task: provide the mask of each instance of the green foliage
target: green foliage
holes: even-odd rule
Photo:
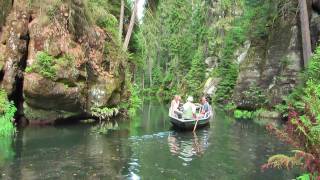
[[[243,110],[238,110],[238,109],[234,111],[234,117],[237,119],[251,119],[255,117],[255,113],[251,111]]]
[[[38,52],[36,56],[36,59],[35,66],[29,68],[32,68],[27,70],[28,72],[34,70],[38,72],[45,77],[50,78],[52,79],[56,77],[56,71],[54,67],[54,57],[49,55],[48,53],[44,52]]]
[[[87,8],[89,12],[89,17],[92,22],[100,27],[110,34],[116,40],[118,40],[118,19],[115,17],[119,15],[118,12],[119,8],[120,10],[120,2],[113,1],[107,0],[87,0]],[[116,10],[116,14],[114,14],[115,12]]]
[[[259,108],[266,104],[267,102],[267,98],[265,94],[263,92],[261,88],[254,84],[252,85],[250,85],[248,90],[243,92],[244,95],[246,99],[247,100],[251,102],[255,108]]]
[[[120,111],[116,108],[100,107],[92,107],[91,110],[91,114],[94,116],[99,118],[100,122],[103,120],[109,120],[110,117],[116,116],[119,112]]]
[[[320,83],[320,77],[319,73],[320,67],[320,47],[317,47],[314,54],[309,62],[308,66],[302,74],[301,76],[302,78],[302,84],[296,87],[293,91],[289,96],[285,98],[285,104],[278,105],[277,104],[276,109],[285,116],[287,116],[289,111],[289,106],[293,107],[297,111],[302,114],[304,114],[306,102],[305,104],[305,98],[308,98],[308,102],[310,99],[310,95],[309,97],[305,94],[312,89],[316,92],[316,88],[315,85]],[[309,102],[307,103],[311,103],[313,102]]]
[[[38,73],[47,78],[51,79],[55,79],[57,75],[57,70],[63,68],[73,68],[74,66],[74,57],[68,54],[64,54],[64,55],[58,58],[56,58],[48,54],[47,52],[39,51],[36,56],[36,58],[34,64],[31,66],[27,67],[25,71],[28,73],[34,72]]]
[[[219,49],[221,60],[218,69],[218,77],[222,78],[218,86],[216,94],[214,100],[219,103],[226,104],[232,100],[233,92],[238,74],[237,64],[235,64],[235,52],[238,48],[242,46],[245,41],[254,39],[265,38],[267,34],[268,30],[277,14],[276,3],[275,1],[268,1],[260,0],[256,1],[248,0],[241,0],[239,7],[243,9],[243,14],[233,19],[229,25],[229,29],[226,34],[223,38],[220,43],[216,43],[215,48]],[[258,96],[249,96],[256,99],[253,101],[255,102],[264,104],[265,98],[259,91],[254,90],[247,93],[258,93]],[[222,1],[222,6],[226,8],[232,8],[233,4],[233,1],[226,0]]]
[[[288,114],[289,108],[287,104],[279,104],[275,106],[275,110],[283,116],[281,117],[288,117]]]
[[[151,95],[157,95],[162,99],[170,99],[174,93],[183,94],[191,90],[192,93],[200,95],[199,90],[203,84],[205,72],[204,63],[205,58],[204,56],[205,50],[203,46],[207,40],[208,28],[206,24],[207,20],[207,15],[209,7],[203,1],[195,0],[193,4],[186,0],[180,0],[176,1],[159,1],[156,11],[147,10],[143,23],[140,27],[140,31],[143,36],[139,36],[140,57],[146,64],[138,71],[144,76],[150,73],[143,73],[152,68],[152,80],[148,77],[144,77],[144,87],[151,88]]]
[[[319,75],[320,69],[320,46],[318,46],[315,51],[314,54],[309,62],[308,66],[304,73],[303,74],[304,79],[307,80],[311,80],[317,83],[320,83],[320,73]]]
[[[13,119],[16,111],[17,110],[13,103],[8,101],[6,92],[4,90],[0,90],[0,137],[9,137],[13,135],[16,131],[15,127],[13,123]]]
[[[224,106],[224,109],[229,112],[234,112],[234,110],[238,107],[233,103],[235,102],[230,102]]]
[[[135,85],[130,85],[129,90],[131,93],[131,95],[129,99],[128,109],[128,113],[129,117],[132,117],[136,115],[137,111],[141,106],[142,105],[142,101],[139,95],[140,93],[139,88],[138,86],[134,84]]]
[[[130,94],[129,98],[127,102],[122,102],[124,103],[120,104],[120,109],[124,109],[127,110],[129,117],[132,118],[135,116],[136,116],[137,112],[140,108],[142,104],[142,100],[140,97],[141,93],[139,88],[136,84],[132,84],[131,80],[130,75],[127,71],[126,73],[126,83],[127,89]]]
[[[317,174],[313,175],[309,173],[304,173],[306,174],[303,174],[296,178],[296,180],[317,180],[317,175],[315,175]]]
[[[310,174],[308,173],[301,175],[300,176],[295,179],[297,180],[310,180]]]
[[[237,65],[231,62],[226,64],[224,65],[226,66],[221,65],[219,69],[219,77],[221,77],[222,78],[217,88],[217,90],[214,97],[214,101],[215,101],[222,104],[226,104],[226,103],[230,102],[236,82],[238,74],[238,69]]]
[[[205,67],[203,53],[202,47],[201,49],[200,47],[193,58],[192,62],[191,67],[186,77],[186,81],[187,87],[186,89],[189,94],[193,96],[201,95],[202,85],[205,79]]]

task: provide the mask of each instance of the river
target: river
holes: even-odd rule
[[[12,144],[0,141],[0,179],[134,179],[219,179],[226,180],[291,179],[298,175],[285,170],[271,170],[261,171],[261,165],[266,162],[270,155],[288,152],[288,147],[280,142],[266,131],[264,127],[251,121],[237,121],[225,115],[222,111],[216,110],[216,118],[212,119],[209,128],[199,130],[194,134],[190,132],[181,132],[173,130],[167,116],[167,107],[158,103],[145,103],[141,111],[137,117],[130,121],[119,123],[120,130],[111,131],[104,135],[92,133],[92,125],[87,124],[41,127],[28,127],[19,131],[15,140]]]

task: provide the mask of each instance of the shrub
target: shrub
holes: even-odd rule
[[[142,101],[140,97],[140,94],[143,92],[140,92],[138,85],[134,84],[131,83],[130,73],[126,72],[126,82],[127,89],[130,94],[128,101],[126,102],[121,103],[119,107],[120,109],[124,109],[127,110],[129,117],[132,118],[136,115],[137,111],[141,106],[142,105]]]
[[[33,65],[26,68],[25,71],[27,73],[36,72],[47,78],[51,79],[55,79],[57,75],[57,69],[62,68],[74,68],[74,57],[68,54],[65,54],[59,58],[56,58],[48,54],[47,52],[39,51],[36,56],[36,59]]]
[[[286,157],[292,162],[299,162],[292,165],[300,166],[303,169],[309,172],[312,176],[316,175],[320,178],[320,116],[320,84],[315,83],[312,79],[306,82],[306,86],[304,89],[304,94],[305,94],[302,98],[305,107],[304,114],[299,114],[293,106],[289,110],[289,117],[284,129],[282,130],[277,129],[271,125],[268,126],[268,128],[271,132],[275,134],[282,140],[294,146],[300,150],[295,152],[294,157]],[[282,159],[276,159],[272,161],[269,159],[268,163],[263,166],[263,168],[284,168],[288,164],[287,161],[283,161]],[[280,155],[276,155],[270,158],[272,158]]]
[[[0,137],[5,137],[12,136],[16,131],[15,127],[13,123],[13,119],[16,111],[17,110],[13,103],[8,101],[6,92],[4,90],[0,90]]]
[[[238,110],[238,109],[234,111],[234,117],[237,119],[251,119],[255,117],[255,113],[251,111],[243,110]]]
[[[37,72],[44,76],[44,77],[53,79],[54,78],[56,77],[56,72],[54,66],[54,57],[45,52],[41,51],[36,54],[36,58],[34,63],[32,66],[28,67],[27,67],[25,71],[28,73],[33,72]]]

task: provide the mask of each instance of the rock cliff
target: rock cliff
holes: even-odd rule
[[[239,66],[239,73],[234,93],[234,99],[238,108],[252,110],[263,107],[269,107],[271,108],[283,101],[283,97],[289,94],[299,81],[299,73],[302,69],[303,65],[301,39],[300,29],[297,14],[292,14],[279,19],[278,19],[269,30],[267,39],[262,40],[258,39],[254,40],[246,56]],[[318,43],[320,35],[320,18],[319,14],[320,10],[320,1],[316,0],[308,1],[308,8],[309,12],[312,47],[314,49],[319,45]],[[299,8],[295,6],[290,8]],[[291,6],[296,4],[292,3]]]
[[[56,1],[37,1],[15,0],[8,15],[0,15],[0,26],[4,21],[1,21],[5,16],[5,25],[2,29],[0,48],[1,87],[8,92],[10,99],[14,100],[19,109],[20,115],[24,115],[30,122],[42,121],[53,122],[60,119],[83,118],[90,116],[91,107],[110,107],[119,104],[125,89],[125,76],[126,58],[108,30],[97,26],[90,19],[85,2],[80,0]],[[40,3],[47,4],[44,6]]]
[[[239,73],[234,93],[235,102],[238,108],[245,109],[256,109],[262,106],[273,106],[282,102],[282,97],[289,94],[290,92],[298,82],[298,74],[301,69],[301,44],[298,24],[295,16],[291,16],[286,19],[281,18],[273,24],[274,28],[270,28],[267,39],[255,39],[252,43],[244,59],[239,63]]]

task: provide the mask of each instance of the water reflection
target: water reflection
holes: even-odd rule
[[[92,134],[90,125],[81,125],[57,127],[28,128],[19,132],[14,143],[0,140],[0,179],[135,179],[151,179],[155,180],[170,179],[255,179],[292,179],[294,175],[283,173],[287,171],[273,171],[261,172],[260,167],[270,155],[288,151],[288,147],[283,146],[277,139],[270,136],[266,133],[264,128],[248,121],[244,122],[234,121],[221,112],[217,112],[217,118],[212,121],[210,128],[200,130],[195,133],[189,132],[181,132],[172,130],[167,115],[167,107],[163,105],[147,103],[144,108],[134,120],[119,124],[120,130],[110,132],[106,135]]]
[[[199,134],[198,136],[196,132],[194,133],[189,133],[185,132],[186,136],[180,135],[184,133],[180,132],[171,132],[168,137],[168,143],[171,154],[176,156],[183,160],[183,161],[188,162],[192,161],[194,157],[199,156],[199,157],[203,155],[205,151],[209,146],[209,134],[207,130],[205,130],[197,133]]]
[[[4,165],[7,162],[13,159],[15,154],[13,150],[13,146],[12,148],[13,142],[13,138],[11,137],[0,137],[0,167]]]

